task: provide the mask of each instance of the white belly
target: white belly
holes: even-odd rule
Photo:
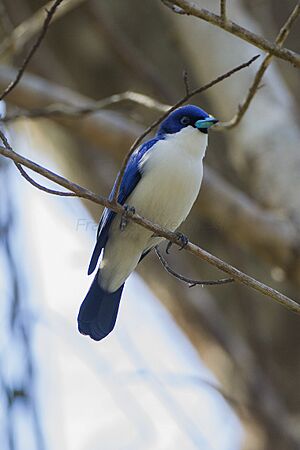
[[[142,177],[132,194],[128,198],[126,202],[129,206],[134,206],[138,213],[158,224],[175,231],[188,215],[199,192],[202,180],[203,171],[202,160],[205,151],[207,140],[204,148],[194,149],[195,145],[186,145],[186,138],[181,145],[174,145],[172,139],[168,139],[156,147],[142,162]],[[129,222],[122,233],[119,228],[120,217],[116,217],[113,222],[109,233],[109,237],[100,266],[101,270],[101,284],[104,289],[112,292],[117,290],[135,268],[144,250],[150,248],[158,242],[159,238],[153,238],[151,232],[136,224]],[[199,137],[199,131],[195,130],[197,134],[195,137]]]
[[[128,199],[128,204],[133,205],[140,214],[159,224],[172,230],[174,230],[184,221],[197,197],[201,185],[203,169],[202,168],[202,160],[196,161],[191,159],[187,160],[181,154],[172,157],[174,158],[168,161],[160,159],[159,165],[156,161],[149,160],[141,181]]]

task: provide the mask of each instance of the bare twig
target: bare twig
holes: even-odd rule
[[[130,101],[161,112],[167,111],[170,106],[157,101],[151,97],[146,95],[130,91],[127,91],[119,94],[116,94],[96,102],[91,105],[75,107],[75,106],[64,104],[55,104],[42,108],[38,108],[30,110],[21,110],[6,116],[0,119],[0,122],[10,122],[19,118],[40,118],[65,116],[69,118],[80,118],[83,116],[95,113],[104,108],[123,101]]]
[[[54,117],[54,120],[65,126],[86,140],[102,147],[109,151],[113,151],[114,154],[119,153],[120,149],[125,149],[129,148],[132,142],[141,132],[142,128],[134,121],[114,111],[100,110],[97,114],[93,114],[79,121],[71,120],[67,117]],[[94,101],[88,97],[84,96],[73,90],[31,74],[25,73],[21,81],[10,94],[10,101],[22,108],[40,108],[53,103],[70,105],[74,107],[85,107],[94,105]],[[17,71],[12,68],[7,66],[0,66],[0,88],[6,85],[9,80],[13,78]]]
[[[288,36],[292,26],[299,16],[300,10],[300,3],[298,2],[291,14],[280,30],[280,31],[275,41],[278,46],[282,46],[284,42]]]
[[[239,243],[257,256],[259,255],[271,265],[275,264],[283,268],[287,277],[291,278],[299,283],[300,279],[300,264],[299,251],[300,247],[299,232],[292,220],[287,220],[275,212],[265,209],[246,194],[238,189],[206,164],[198,207],[194,211],[195,220],[207,219],[217,227],[219,232],[229,238],[235,245]]]
[[[48,28],[57,8],[63,0],[56,0],[48,12],[46,9],[46,16],[41,32],[23,62],[18,72],[16,77],[7,87],[0,96],[0,100],[3,100],[14,88],[20,80],[28,64],[44,38],[47,32]]]
[[[119,62],[132,72],[134,76],[144,80],[152,89],[158,95],[162,96],[165,100],[170,101],[173,97],[173,91],[170,84],[163,79],[159,68],[151,60],[151,58],[147,58],[137,42],[129,38],[128,33],[123,32],[121,24],[117,23],[111,14],[105,7],[105,2],[93,1],[88,3],[85,13],[89,13],[89,18],[93,25],[101,40],[108,44],[110,50],[116,54]]]
[[[155,251],[160,261],[167,272],[176,278],[185,283],[189,285],[190,288],[195,286],[198,285],[204,286],[221,285],[230,283],[234,281],[234,279],[232,278],[227,278],[215,280],[196,280],[188,278],[178,273],[171,268],[166,260],[162,255],[160,251],[158,246],[155,246]]]
[[[15,28],[6,39],[3,40],[0,45],[0,58],[3,59],[22,50],[27,43],[38,33],[39,33],[43,26],[45,14],[45,10],[49,10],[53,4],[53,0],[50,0],[45,4],[29,18],[24,21]],[[65,0],[52,18],[52,22],[55,21],[63,16],[86,0]]]
[[[131,155],[138,146],[147,135],[169,115],[173,111],[195,95],[200,93],[208,89],[233,75],[235,73],[247,67],[253,63],[260,55],[256,55],[248,61],[234,68],[210,82],[203,86],[190,91],[183,97],[171,107],[156,120],[137,138],[131,147],[124,159],[119,173],[117,177],[113,199],[113,202],[116,203],[117,201],[121,184],[126,167]]]
[[[265,57],[255,76],[255,77],[251,86],[249,89],[247,96],[243,102],[239,107],[237,114],[229,122],[221,123],[215,128],[219,130],[226,129],[230,129],[234,127],[239,124],[244,115],[249,108],[250,104],[259,88],[261,87],[260,84],[264,74],[268,67],[274,55],[269,52]],[[298,2],[294,9],[281,29],[275,41],[278,46],[281,47],[288,36],[292,26],[300,15],[300,6]]]
[[[189,95],[190,91],[188,76],[187,70],[184,70],[183,73],[183,78],[185,89],[186,95]]]
[[[223,21],[226,21],[226,0],[220,0],[220,15]]]
[[[72,192],[64,192],[51,189],[48,188],[38,183],[29,176],[22,166],[22,165],[15,161],[16,162],[14,162],[21,175],[31,184],[35,187],[43,191],[53,195],[64,196],[66,196],[73,197],[77,195]],[[13,150],[6,137],[4,133],[0,130],[0,139],[2,140],[3,144],[7,150],[12,151],[14,151]]]
[[[71,192],[66,192],[54,190],[46,187],[40,184],[30,177],[24,169],[19,163],[15,163],[16,166],[22,176],[31,184],[35,187],[47,193],[54,195],[68,197],[74,197],[78,196],[75,193]]]
[[[198,6],[189,0],[171,0],[173,1],[163,2],[163,3],[170,7],[174,12],[174,7],[177,6],[188,15],[192,15],[212,24],[224,30],[265,51],[283,60],[290,62],[296,67],[300,67],[300,55],[293,51],[279,46],[233,22],[228,19],[224,21],[222,17]]]
[[[228,274],[237,281],[247,286],[252,288],[266,296],[274,300],[291,311],[300,314],[300,304],[272,288],[258,281],[218,258],[212,255],[203,249],[190,242],[185,246],[185,250],[210,264]],[[125,208],[121,205],[109,200],[105,197],[99,196],[88,190],[51,171],[11,150],[4,147],[0,147],[0,154],[40,174],[54,182],[64,187],[70,191],[75,193],[78,197],[87,199],[110,209],[121,215],[125,213]],[[181,242],[176,233],[172,232],[165,228],[153,223],[148,219],[143,217],[138,214],[131,211],[127,211],[127,218],[149,230],[156,236],[160,236],[181,247]]]

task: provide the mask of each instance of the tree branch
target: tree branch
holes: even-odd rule
[[[90,105],[77,107],[65,104],[54,104],[41,108],[37,108],[30,110],[21,110],[1,118],[0,117],[0,122],[10,122],[20,118],[37,118],[56,117],[65,116],[69,118],[80,118],[83,116],[95,113],[109,106],[125,101],[130,101],[161,112],[167,111],[170,106],[157,101],[149,96],[131,91],[127,91],[122,93],[113,95],[99,101],[94,102]]]
[[[216,128],[217,130],[230,129],[234,127],[239,124],[244,115],[248,109],[253,99],[259,88],[261,80],[269,65],[274,55],[269,52],[265,57],[258,71],[257,72],[252,84],[249,89],[248,94],[243,103],[239,106],[237,114],[228,122],[220,123]],[[288,36],[291,29],[300,14],[300,6],[298,2],[294,9],[281,29],[275,41],[278,46],[281,47]]]
[[[31,184],[35,187],[43,191],[53,195],[74,197],[76,194],[72,192],[64,192],[51,189],[48,188],[40,184],[31,178],[27,173],[22,166],[22,165],[15,161],[15,165],[19,171],[22,176]],[[13,150],[6,137],[0,128],[0,138],[2,141],[7,150],[13,151]]]
[[[20,80],[26,68],[34,54],[37,50],[45,36],[47,32],[48,28],[57,8],[63,0],[56,0],[50,9],[46,11],[46,17],[44,21],[42,29],[40,34],[31,48],[28,54],[24,60],[18,72],[16,77],[7,87],[0,96],[0,101],[2,100],[13,90]]]
[[[185,96],[183,97],[171,107],[149,126],[135,141],[131,147],[124,159],[120,170],[117,177],[113,199],[112,201],[116,203],[117,201],[121,184],[127,164],[131,156],[134,151],[146,136],[158,125],[173,111],[195,95],[200,93],[208,89],[233,75],[235,73],[251,65],[260,55],[256,55],[248,61],[234,68],[210,82],[203,86],[187,92]]]
[[[228,278],[216,280],[196,280],[188,278],[178,273],[171,268],[166,260],[160,251],[158,246],[155,246],[155,251],[161,263],[167,272],[179,280],[189,285],[190,288],[195,286],[198,285],[204,286],[221,285],[230,283],[234,281],[234,279],[232,278]]]
[[[190,242],[186,245],[185,250],[199,258],[205,261],[224,272],[228,274],[237,281],[247,286],[252,288],[266,296],[274,300],[291,311],[300,314],[300,305],[296,302],[283,294],[251,277],[194,244]],[[103,205],[119,214],[124,214],[125,210],[123,206],[111,201],[104,197],[97,195],[75,183],[74,183],[34,162],[5,147],[0,147],[0,154],[36,172],[37,173],[75,193],[78,197],[87,199],[97,204]],[[176,233],[172,232],[165,228],[153,223],[149,220],[131,211],[126,211],[127,218],[149,230],[156,236],[160,236],[181,247],[181,243]]]
[[[21,175],[31,184],[35,187],[47,193],[54,195],[68,197],[76,197],[77,195],[76,193],[70,192],[59,191],[48,188],[42,185],[37,182],[32,178],[31,178],[20,164],[15,162],[15,164]]]
[[[300,55],[295,52],[285,48],[283,48],[254,33],[239,25],[229,20],[224,21],[222,17],[196,5],[189,0],[174,0],[162,3],[168,6],[172,5],[171,9],[175,12],[174,7],[180,8],[185,14],[195,16],[224,30],[265,51],[283,60],[290,62],[296,67],[300,67]]]
[[[67,116],[54,117],[56,121],[73,130],[76,134],[80,134],[82,138],[87,140],[108,150],[119,151],[123,149],[129,148],[133,140],[141,131],[141,127],[129,119],[114,111],[101,110],[95,114],[76,122],[71,117],[71,121]],[[96,103],[88,97],[84,96],[73,90],[42,78],[31,74],[25,73],[21,81],[10,94],[10,101],[22,108],[30,109],[31,107],[38,108],[45,107],[50,103],[63,104],[76,108],[83,108],[92,107]],[[5,86],[10,79],[16,74],[16,70],[8,66],[0,66],[0,87]]]

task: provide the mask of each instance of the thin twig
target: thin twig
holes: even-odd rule
[[[97,113],[100,110],[117,103],[124,101],[130,101],[161,112],[167,111],[170,106],[157,101],[151,97],[146,95],[130,91],[127,91],[119,94],[116,94],[96,102],[91,105],[77,107],[64,104],[55,104],[42,108],[38,108],[30,110],[20,110],[4,117],[0,118],[0,122],[10,122],[20,118],[35,118],[58,117],[63,116],[76,119],[86,115]]]
[[[187,70],[184,70],[183,73],[183,78],[185,89],[186,95],[189,95],[190,91],[188,76]]]
[[[52,18],[56,10],[60,4],[64,0],[56,0],[50,10],[46,12],[46,16],[41,32],[33,45],[18,71],[16,78],[11,82],[0,96],[0,100],[2,100],[13,90],[20,80],[28,64],[36,51],[40,45],[46,34]]]
[[[155,246],[155,251],[160,261],[167,272],[176,278],[185,283],[189,285],[190,288],[195,286],[198,285],[205,286],[220,285],[227,284],[232,282],[235,280],[232,278],[226,278],[215,280],[196,280],[188,278],[178,273],[171,268],[166,260],[161,253],[158,246]]]
[[[300,55],[293,51],[279,46],[237,24],[229,20],[224,21],[222,17],[207,10],[197,5],[189,0],[170,0],[172,1],[162,2],[174,11],[175,5],[182,10],[185,14],[195,16],[224,30],[265,51],[283,60],[290,62],[296,67],[300,67]]]
[[[160,68],[149,58],[145,57],[145,54],[140,47],[139,42],[130,39],[129,35],[122,28],[121,24],[116,21],[113,14],[104,8],[105,2],[97,1],[88,2],[85,12],[88,16],[91,23],[100,38],[101,42],[104,41],[109,48],[109,53],[113,52],[116,56],[119,63],[123,64],[126,68],[130,70],[134,77],[138,76],[139,80],[144,80],[148,86],[152,88],[155,93],[169,102],[173,97],[173,92],[172,85],[162,78]]]
[[[258,281],[194,244],[190,242],[185,246],[185,250],[210,264],[228,274],[237,281],[247,286],[252,288],[266,296],[274,300],[291,311],[300,314],[300,304],[272,288]],[[42,175],[48,179],[58,184],[75,193],[78,197],[87,199],[108,208],[121,215],[125,212],[124,206],[117,204],[82,187],[30,160],[11,150],[4,147],[0,147],[0,154]],[[156,236],[160,236],[181,247],[181,242],[176,233],[154,223],[138,214],[131,211],[127,211],[127,218],[149,230]]]
[[[299,16],[300,10],[300,2],[298,2],[291,14],[280,30],[280,31],[275,41],[278,46],[282,46],[289,34],[292,26]]]
[[[239,106],[237,114],[228,122],[218,124],[218,126],[214,129],[219,130],[226,129],[230,129],[234,127],[239,124],[244,115],[248,109],[256,93],[261,87],[260,83],[274,55],[268,53],[265,57],[255,76],[255,77],[246,97],[242,104]],[[300,7],[299,2],[290,15],[285,23],[282,27],[275,41],[277,45],[281,47],[288,36],[292,26],[300,15]]]
[[[15,163],[16,166],[22,176],[31,184],[35,187],[47,193],[54,195],[68,197],[75,197],[78,195],[72,192],[66,192],[54,190],[46,187],[37,182],[27,174],[27,173],[24,169],[19,163]]]
[[[31,184],[35,187],[43,191],[53,195],[64,196],[75,197],[76,195],[75,193],[71,192],[64,192],[51,189],[48,188],[40,184],[31,178],[24,169],[21,164],[15,161],[14,162],[21,175]],[[6,149],[13,152],[13,150],[6,137],[4,133],[0,130],[0,138],[2,141]]]
[[[34,38],[35,35],[39,33],[43,26],[45,14],[45,10],[50,9],[53,4],[53,0],[50,0],[39,9],[31,16],[27,18],[11,31],[10,29],[10,33],[0,44],[0,58],[1,62],[9,57],[10,58],[17,53],[21,51],[30,40]],[[52,19],[52,23],[67,14],[86,0],[64,0],[60,7],[56,12]]]
[[[226,22],[226,0],[220,0],[220,16],[224,22],[225,20]]]
[[[248,61],[234,68],[210,82],[203,86],[195,89],[189,92],[171,107],[150,125],[135,141],[127,154],[124,159],[120,170],[117,177],[113,199],[113,202],[116,203],[118,198],[120,188],[124,173],[128,162],[132,154],[145,137],[158,125],[173,111],[195,95],[200,93],[208,89],[233,75],[235,73],[251,65],[260,55],[256,55]]]

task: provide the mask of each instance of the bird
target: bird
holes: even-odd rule
[[[127,164],[118,194],[118,202],[127,208],[132,207],[142,216],[174,232],[187,217],[199,193],[203,175],[203,161],[208,143],[208,130],[219,121],[196,105],[186,105],[173,110],[161,123],[154,138],[143,143],[132,154]],[[152,232],[128,220],[105,207],[99,223],[96,244],[90,262],[88,270],[89,275],[97,270],[89,290],[80,307],[78,317],[78,329],[81,334],[87,335],[95,341],[100,341],[112,331],[115,325],[125,281],[135,269],[137,265],[163,238],[154,236]],[[113,199],[116,187],[116,180],[108,199]],[[179,233],[183,240],[183,246],[187,239]]]

